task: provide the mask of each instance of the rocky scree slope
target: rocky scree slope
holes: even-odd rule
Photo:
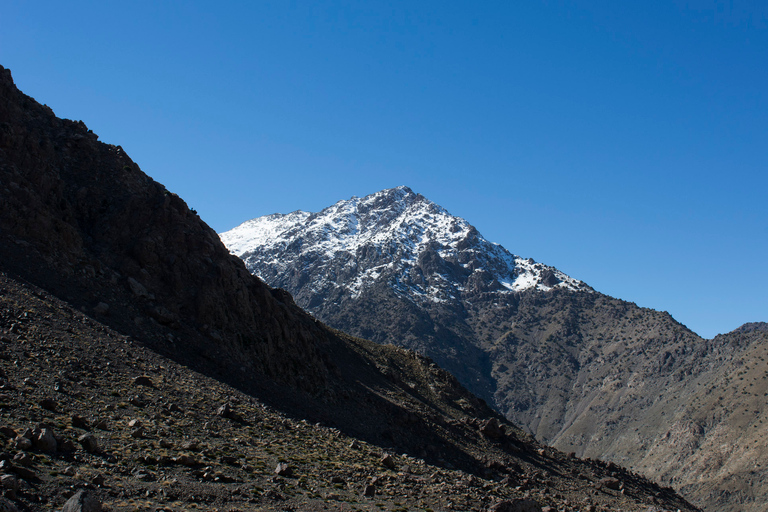
[[[258,510],[420,511],[429,510],[632,511],[693,510],[669,488],[663,489],[617,466],[569,457],[551,449],[520,442],[511,426],[496,423],[497,435],[474,419],[442,417],[434,425],[413,414],[421,429],[435,428],[461,436],[461,424],[474,424],[474,448],[486,461],[482,475],[464,472],[445,463],[432,465],[417,457],[355,439],[342,430],[287,414],[255,397],[190,369],[147,348],[137,340],[114,331],[44,291],[0,272],[0,502],[1,510],[58,510],[83,491],[105,511]],[[394,357],[385,347],[374,347],[380,365]],[[427,375],[424,382],[414,383],[414,390],[436,383]]]
[[[426,354],[458,377],[464,385],[544,442],[565,451],[616,462],[685,489],[688,497],[715,510],[729,502],[758,507],[768,505],[756,489],[729,490],[732,474],[715,464],[691,468],[679,459],[680,448],[669,434],[691,418],[686,401],[696,387],[720,387],[715,372],[740,350],[729,336],[706,341],[666,314],[604,295],[550,267],[518,257],[484,239],[475,228],[404,186],[367,196],[340,202],[318,213],[297,212],[256,218],[220,235],[232,252],[242,258],[251,272],[292,293],[299,304],[331,326],[384,343],[399,344]],[[748,413],[758,423],[764,414],[762,407]],[[704,442],[695,451],[708,449]]]
[[[228,253],[212,230],[179,198],[143,174],[120,148],[101,143],[81,122],[63,120],[15,88],[8,70],[0,68],[0,240],[2,368],[0,387],[6,451],[0,453],[0,479],[8,484],[3,506],[39,510],[79,488],[107,488],[114,509],[155,507],[154,492],[168,496],[168,487],[184,481],[171,495],[178,497],[196,481],[225,485],[232,479],[247,486],[236,492],[229,487],[205,487],[202,491],[206,502],[223,503],[247,491],[268,500],[243,509],[284,508],[269,501],[312,480],[284,482],[256,464],[244,464],[275,485],[274,493],[255,483],[253,471],[228,474],[211,462],[239,465],[232,443],[256,457],[287,457],[293,445],[277,450],[273,446],[275,417],[257,412],[265,400],[284,414],[334,427],[333,436],[351,436],[410,456],[420,468],[430,462],[456,471],[485,490],[506,480],[499,498],[540,500],[534,510],[547,506],[568,510],[584,506],[638,510],[648,505],[692,509],[679,497],[615,466],[572,458],[540,446],[461,387],[453,377],[414,352],[353,338],[324,326],[297,307],[287,292],[271,288],[249,274],[240,260]],[[217,417],[257,430],[229,430],[219,424],[198,421],[225,396],[237,396],[231,407],[217,409]],[[436,473],[443,497],[466,501],[470,510],[488,505],[479,493],[443,494],[459,490]],[[90,428],[110,432],[115,422],[122,424],[103,449],[82,437]],[[186,438],[197,438],[209,449],[200,456],[172,452],[175,446],[194,453]],[[309,430],[304,446],[328,443],[330,438]],[[148,426],[148,443],[136,423],[122,426],[127,414]],[[298,504],[312,510],[308,494],[297,490]],[[231,436],[229,447],[216,451],[220,434]],[[334,465],[311,459],[315,471],[327,471]],[[195,471],[179,478],[178,465]],[[259,450],[251,452],[243,444],[258,443]]]

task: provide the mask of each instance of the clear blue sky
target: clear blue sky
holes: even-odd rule
[[[0,5],[0,64],[11,69],[18,87],[65,118],[81,119],[106,142],[120,144],[145,172],[182,196],[218,232],[257,216],[300,209],[315,211],[338,200],[404,184],[472,223],[487,237],[517,254],[555,266],[607,294],[669,313],[707,338],[748,321],[768,321],[768,5],[765,1],[545,1],[175,2],[47,2],[4,0]]]

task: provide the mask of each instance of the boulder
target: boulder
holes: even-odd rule
[[[616,478],[612,477],[605,477],[600,479],[599,483],[603,486],[609,489],[615,490],[619,490],[622,486],[620,481]]]
[[[390,454],[386,453],[385,453],[380,460],[381,464],[387,468],[391,470],[395,470],[396,466],[395,460],[394,459]]]
[[[277,464],[275,471],[276,474],[280,476],[289,477],[289,478],[293,476],[293,468],[286,463],[281,463]]]
[[[50,428],[43,428],[36,431],[32,441],[35,448],[42,451],[49,452],[55,452],[57,449],[57,442]]]
[[[18,450],[23,450],[25,451],[31,449],[33,444],[31,439],[20,435],[15,438],[12,443],[12,447]]]
[[[97,439],[93,434],[87,433],[78,437],[78,442],[82,445],[83,449],[90,453],[99,453],[99,444]]]
[[[485,436],[490,439],[495,440],[499,440],[503,438],[505,434],[504,428],[501,426],[496,418],[489,418],[481,424],[480,428],[480,432]]]
[[[102,512],[102,505],[99,500],[86,490],[80,490],[69,499],[61,510],[61,512]]]
[[[85,429],[88,428],[88,421],[84,418],[76,414],[71,417],[71,421],[72,427],[77,428]]]

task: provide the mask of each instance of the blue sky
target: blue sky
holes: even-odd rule
[[[64,117],[83,120],[103,141],[121,145],[146,173],[183,197],[218,232],[257,216],[300,209],[316,211],[339,200],[405,184],[475,225],[485,237],[522,256],[553,265],[604,293],[665,311],[706,338],[749,321],[768,321],[768,5],[759,0],[737,2],[678,1],[362,2],[132,2],[130,9],[115,2],[50,2],[5,0],[0,5],[0,64],[10,69],[19,88]]]

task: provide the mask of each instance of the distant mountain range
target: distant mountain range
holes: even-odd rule
[[[289,290],[297,303],[328,325],[374,341],[408,347],[425,354],[456,375],[465,386],[541,440],[565,451],[620,463],[683,490],[689,498],[714,510],[761,510],[768,505],[768,473],[760,458],[768,445],[762,426],[768,419],[763,401],[768,365],[760,353],[766,349],[765,324],[751,324],[728,335],[706,341],[666,314],[601,294],[555,268],[516,255],[482,237],[476,228],[404,186],[338,202],[317,213],[299,211],[256,218],[219,235],[231,252],[242,258],[250,271],[271,285]]]

